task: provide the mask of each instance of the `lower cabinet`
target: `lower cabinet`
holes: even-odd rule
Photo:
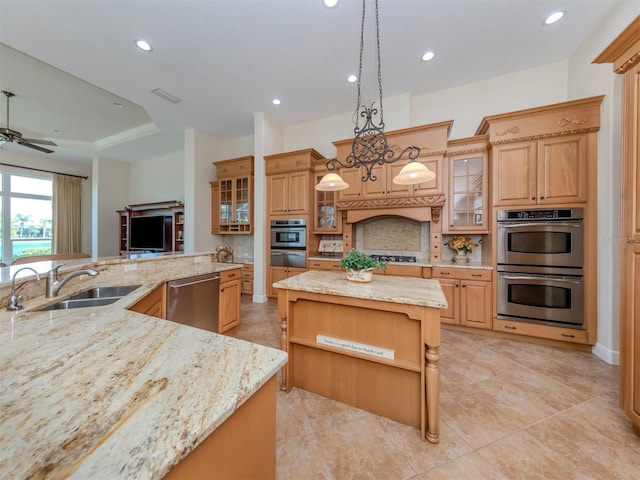
[[[241,275],[242,273],[242,283],[241,294],[253,295],[253,264],[243,264],[242,270]]]
[[[136,312],[159,318],[166,319],[166,292],[165,283],[162,283],[147,295],[131,306],[127,309]]]
[[[432,271],[432,278],[438,279],[448,303],[448,308],[441,311],[441,322],[445,323],[487,329],[492,329],[492,292],[491,271],[487,270],[434,267]]]
[[[307,268],[287,267],[273,266],[268,268],[267,277],[267,295],[270,297],[277,297],[277,289],[272,288],[272,284],[290,277],[306,272]]]
[[[240,312],[242,277],[241,269],[237,268],[220,272],[219,303],[219,324],[218,333],[223,333],[237,326],[240,321]]]
[[[341,270],[340,265],[340,260],[308,260],[307,264],[309,270],[337,270],[335,271]]]

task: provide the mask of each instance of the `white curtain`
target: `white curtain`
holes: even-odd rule
[[[81,178],[55,174],[53,180],[53,253],[77,253],[81,251]]]

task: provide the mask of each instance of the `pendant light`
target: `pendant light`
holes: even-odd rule
[[[372,174],[372,168],[376,165],[396,162],[406,154],[409,161],[392,181],[397,184],[417,184],[432,180],[436,176],[426,166],[416,160],[420,154],[420,149],[416,146],[409,146],[397,155],[389,146],[387,138],[384,132],[384,125],[382,99],[382,85],[380,51],[378,0],[374,0],[375,9],[376,49],[379,102],[379,109],[373,102],[369,108],[361,104],[361,84],[364,42],[364,32],[366,13],[366,0],[363,0],[360,42],[359,68],[357,80],[357,102],[354,114],[354,137],[351,152],[343,162],[336,158],[327,160],[326,165],[328,172],[314,188],[318,191],[334,191],[346,189],[349,185],[335,172],[338,167],[347,168],[364,168],[362,182],[378,180],[376,176]],[[360,128],[360,119],[364,119],[364,125]]]

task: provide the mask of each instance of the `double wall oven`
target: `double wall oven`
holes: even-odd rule
[[[270,224],[270,266],[285,266],[305,268],[307,266],[306,257],[306,219],[282,219],[280,220],[272,220]]]
[[[497,257],[498,293],[497,318],[515,321],[521,321],[573,328],[582,328],[584,320],[584,214],[581,208],[563,209],[521,210],[501,210],[497,212]]]

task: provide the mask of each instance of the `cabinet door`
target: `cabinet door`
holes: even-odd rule
[[[449,197],[445,227],[445,233],[468,232],[489,233],[486,189],[487,185],[486,173],[487,169],[487,155],[479,155],[471,157],[457,156],[448,158]]]
[[[229,179],[227,180],[219,180],[219,195],[220,199],[219,206],[219,221],[220,225],[227,225],[233,222],[233,180]]]
[[[249,177],[234,178],[234,210],[233,215],[235,223],[246,224],[250,223],[250,207],[251,195],[250,197],[251,183]]]
[[[503,206],[516,205],[520,206],[535,205],[537,196],[536,187],[537,180],[536,159],[536,142],[524,142],[508,144],[494,145],[492,154],[494,173],[493,201],[495,206]]]
[[[218,333],[223,333],[233,328],[239,324],[240,320],[240,306],[241,282],[239,279],[220,284],[219,295],[219,328]]]
[[[310,190],[310,172],[305,171],[303,172],[294,172],[289,174],[288,185],[288,213],[309,214]]]
[[[491,319],[492,293],[491,283],[479,281],[462,281],[460,289],[460,321],[461,325],[479,328],[491,329],[492,325]]]
[[[368,180],[366,182],[362,182],[363,197],[368,198],[378,198],[386,196],[387,193],[386,176],[385,166],[376,165],[371,168],[371,176],[377,178],[376,181]]]
[[[166,287],[164,283],[157,287],[151,292],[131,306],[127,309],[129,310],[140,313],[159,318],[166,318],[166,295],[165,297]]]
[[[267,279],[267,283],[266,288],[268,297],[272,297],[277,295],[277,289],[273,288],[272,284],[288,278],[288,267],[277,267],[269,267]]]
[[[443,158],[441,155],[436,157],[428,157],[420,160],[426,167],[437,175],[433,180],[416,185],[415,184],[413,190],[415,196],[423,196],[437,194],[443,192]]]
[[[210,182],[211,190],[211,203],[212,207],[211,216],[211,233],[216,234],[220,233],[220,207],[219,182],[215,181],[216,182]]]
[[[409,197],[413,195],[414,185],[402,185],[393,183],[393,178],[398,175],[407,162],[400,162],[392,164],[386,166],[386,195],[392,197],[396,196],[403,197]]]
[[[362,186],[363,186],[361,169],[341,169],[339,173],[343,179],[349,186],[348,188],[339,192],[339,198],[342,200],[358,200],[362,199]]]
[[[314,233],[321,233],[338,234],[342,232],[342,225],[341,216],[336,207],[337,196],[338,192],[334,191],[319,191],[314,189],[314,220],[313,229]],[[314,184],[318,184],[324,175],[324,172],[313,175],[315,179]]]
[[[587,138],[584,134],[546,139],[538,141],[537,203],[542,204],[573,203],[586,201],[586,190],[588,170],[587,159]]]
[[[438,279],[448,304],[448,308],[440,311],[442,323],[456,324],[460,324],[460,315],[459,311],[460,299],[460,280],[442,279]]]
[[[287,174],[278,174],[276,175],[271,175],[267,176],[268,182],[268,203],[269,207],[268,209],[270,214],[274,215],[287,213],[288,204],[287,203]]]

